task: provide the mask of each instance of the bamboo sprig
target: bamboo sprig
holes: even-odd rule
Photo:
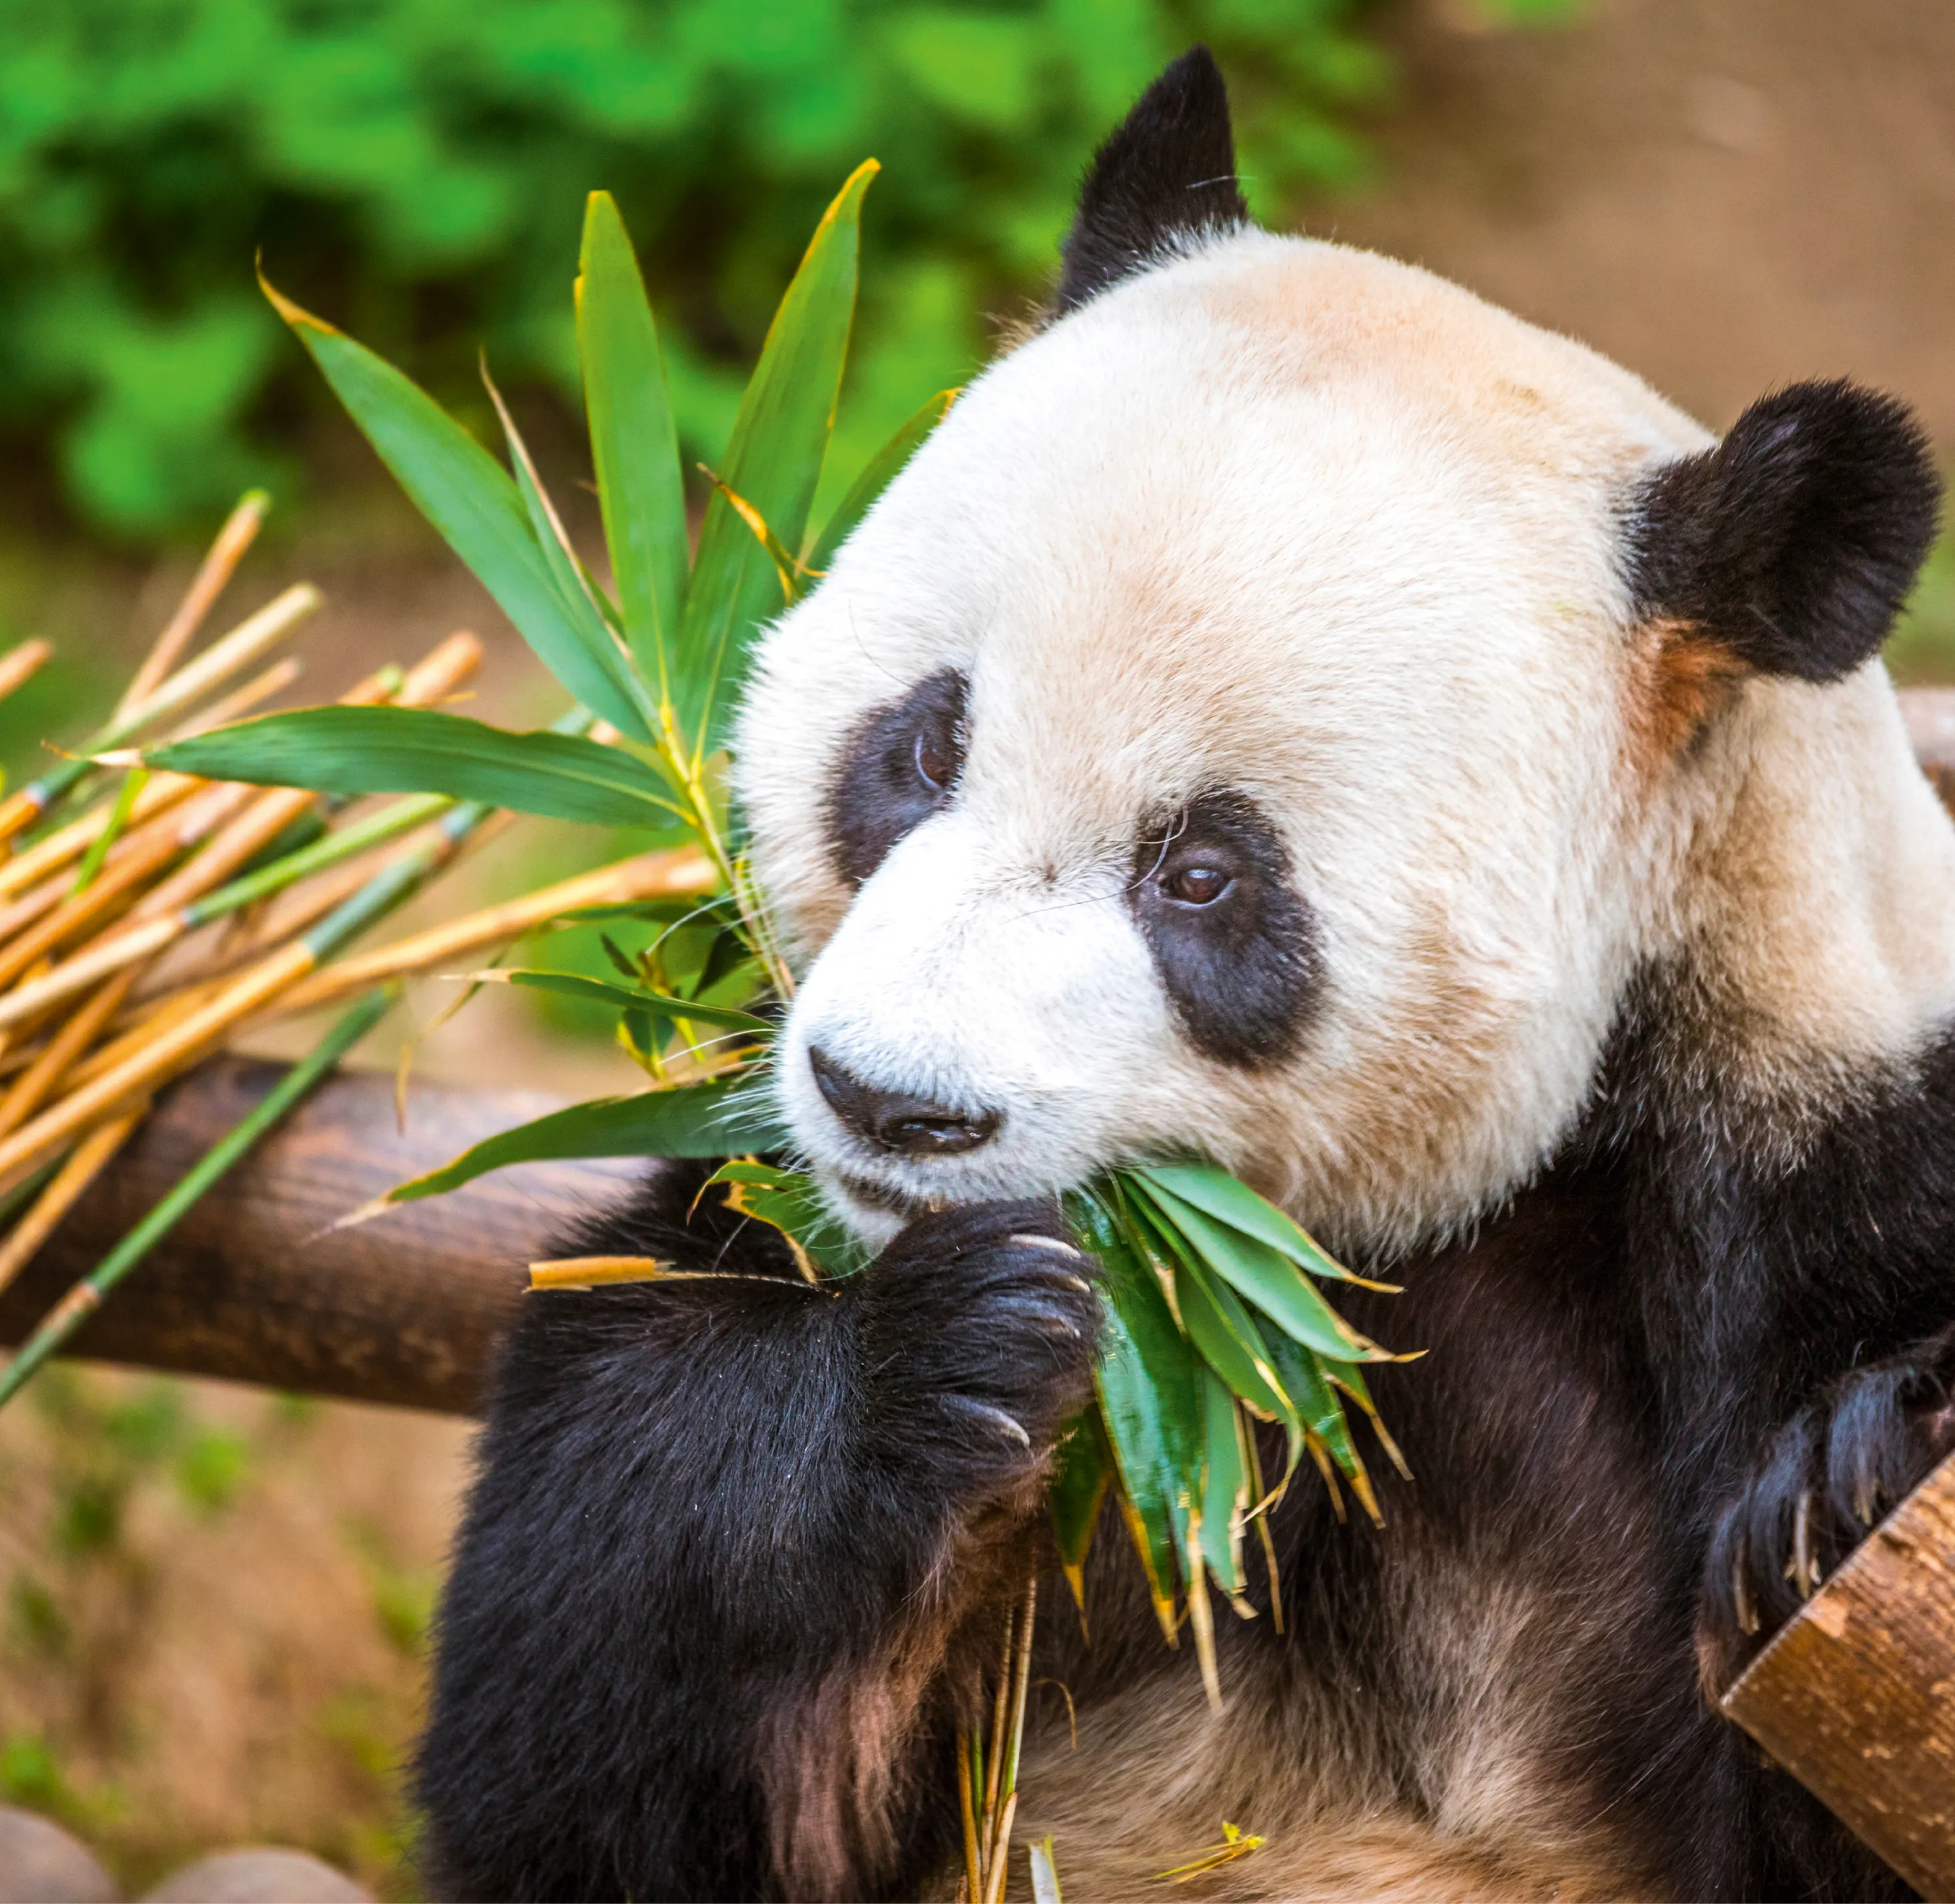
[[[965,1856],[965,1892],[972,1904],[1001,1904],[1008,1871],[1010,1841],[1018,1804],[1018,1773],[1030,1686],[1030,1671],[1037,1600],[1037,1569],[1034,1566],[1022,1597],[1006,1613],[990,1725],[957,1739],[957,1767]]]
[[[124,716],[144,701],[168,675],[209,612],[257,536],[270,505],[271,497],[262,489],[253,489],[241,498],[220,530],[174,615],[157,638],[118,703],[117,716]]]
[[[144,700],[117,714],[70,757],[0,803],[0,841],[8,840],[27,828],[92,768],[94,756],[120,747],[146,727],[178,713],[256,661],[319,606],[323,597],[310,584],[295,584],[162,684]]]
[[[21,642],[0,657],[0,700],[6,698],[26,684],[52,656],[52,645],[46,640],[36,638]]]
[[[264,1099],[205,1155],[88,1276],[74,1286],[35,1330],[0,1376],[0,1406],[10,1399],[39,1367],[61,1349],[121,1282],[212,1186],[269,1131],[380,1018],[393,1000],[389,990],[380,987],[345,1015],[305,1057],[274,1085]]]

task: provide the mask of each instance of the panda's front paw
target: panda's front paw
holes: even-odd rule
[[[1721,1690],[1863,1538],[1955,1446],[1955,1330],[1907,1352],[1855,1371],[1838,1380],[1776,1434],[1743,1487],[1720,1515],[1707,1559],[1698,1624],[1699,1661],[1708,1688]]]
[[[863,1274],[861,1294],[869,1369],[887,1430],[949,1461],[967,1478],[1009,1482],[1037,1472],[1066,1426],[1088,1399],[1100,1317],[1092,1260],[1075,1245],[1056,1205],[1047,1201],[956,1206],[910,1223]]]

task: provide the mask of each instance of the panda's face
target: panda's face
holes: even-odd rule
[[[1049,1191],[1123,1160],[1198,1150],[1231,1165],[1345,1248],[1391,1248],[1469,1219],[1520,1181],[1579,1113],[1629,973],[1662,929],[1680,819],[1657,791],[1647,642],[1629,605],[1622,510],[1638,473],[1708,440],[1628,375],[1413,270],[1336,247],[1245,232],[1110,291],[1007,357],[968,392],[841,553],[829,578],[764,640],[738,734],[739,777],[760,875],[808,961],[780,1053],[779,1091],[798,1143],[847,1216],[872,1235],[924,1205]]]

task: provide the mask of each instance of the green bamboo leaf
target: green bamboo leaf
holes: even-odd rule
[[[1377,1514],[1365,1465],[1352,1437],[1346,1412],[1324,1372],[1331,1364],[1287,1336],[1275,1323],[1263,1319],[1259,1327],[1271,1358],[1284,1380],[1286,1391],[1295,1399],[1302,1419],[1339,1472],[1350,1481],[1375,1518]]]
[[[260,275],[260,288],[309,351],[353,419],[413,502],[488,590],[545,665],[578,701],[640,740],[652,738],[634,698],[620,688],[611,659],[610,638],[594,608],[567,600],[552,577],[515,483],[485,448],[411,381],[376,354],[280,294]]]
[[[514,734],[439,710],[384,707],[322,707],[268,716],[145,751],[145,763],[214,779],[311,788],[332,793],[428,792],[473,800],[544,817],[634,827],[666,828],[682,815],[667,796],[665,781],[628,751],[549,731]]]
[[[1216,1222],[1206,1213],[1166,1191],[1157,1179],[1148,1184],[1154,1200],[1207,1267],[1257,1307],[1277,1321],[1299,1341],[1327,1355],[1346,1360],[1389,1360],[1390,1355],[1342,1320],[1291,1260],[1252,1236]]]
[[[503,982],[646,1013],[655,1018],[672,1021],[681,1019],[770,1036],[775,1028],[767,1020],[733,1008],[687,1000],[636,986],[611,983],[575,974],[527,969],[513,969],[483,975]]]
[[[490,1171],[523,1162],[625,1156],[691,1157],[781,1147],[788,1140],[766,1097],[753,1087],[715,1081],[586,1102],[518,1126],[472,1147],[442,1168],[394,1188],[382,1201],[391,1204],[445,1194]]]
[[[606,540],[628,641],[642,675],[671,697],[669,666],[678,635],[688,563],[688,536],[681,464],[663,360],[638,263],[614,200],[600,190],[588,197],[575,294],[578,333],[593,457]]]
[[[1084,1623],[1085,1616],[1083,1568],[1115,1471],[1114,1457],[1097,1406],[1085,1409],[1066,1433],[1059,1449],[1059,1470],[1049,1496],[1048,1503],[1059,1561]]]
[[[616,631],[616,612],[577,555],[559,516],[543,488],[528,448],[484,362],[480,373],[503,431],[514,477],[536,540],[568,620],[577,628],[581,640],[621,694],[638,710],[638,738],[656,731],[660,722],[656,699]]]
[[[751,1160],[735,1159],[722,1166],[707,1181],[708,1185],[728,1185],[728,1203],[734,1210],[777,1229],[787,1239],[807,1273],[837,1276],[855,1273],[867,1265],[867,1253],[832,1214],[812,1176]]]
[[[742,401],[718,477],[752,507],[785,549],[799,548],[830,437],[854,316],[861,197],[880,167],[871,159],[855,170],[825,213],[776,315]],[[716,494],[707,508],[687,594],[672,678],[682,732],[701,754],[713,747],[757,625],[779,612],[782,593],[772,559],[722,494]]]
[[[1238,1395],[1266,1417],[1295,1425],[1297,1411],[1266,1352],[1252,1318],[1232,1289],[1210,1275],[1197,1253],[1177,1238],[1162,1234],[1157,1212],[1136,1194],[1131,1200],[1136,1213],[1154,1229],[1154,1245],[1172,1267],[1182,1321],[1188,1337],[1204,1362]]]
[[[954,389],[938,392],[919,408],[894,434],[866,466],[828,518],[801,565],[804,572],[814,576],[826,571],[837,550],[925,438],[947,413],[960,392]]]
[[[1394,1286],[1370,1282],[1354,1274],[1331,1257],[1287,1215],[1226,1171],[1210,1163],[1184,1163],[1151,1166],[1132,1173],[1190,1204],[1217,1221],[1256,1238],[1314,1275],[1396,1292]]]
[[[1191,1518],[1198,1509],[1205,1449],[1205,1422],[1198,1360],[1171,1314],[1158,1279],[1130,1247],[1121,1213],[1091,1192],[1079,1192],[1066,1199],[1069,1214],[1103,1266],[1100,1286],[1106,1318],[1095,1377],[1103,1416],[1122,1483],[1122,1503],[1163,1631],[1173,1641],[1176,1562],[1184,1579],[1193,1580],[1198,1559],[1188,1552]]]
[[[1217,1582],[1232,1598],[1239,1598],[1247,1585],[1242,1563],[1242,1534],[1248,1502],[1248,1474],[1242,1453],[1235,1398],[1226,1383],[1210,1367],[1201,1371],[1204,1427],[1205,1458],[1200,1534],[1202,1556]]]

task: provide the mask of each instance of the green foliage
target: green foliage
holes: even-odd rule
[[[1387,83],[1383,56],[1351,30],[1361,0],[1006,0],[955,5],[870,0],[0,0],[0,426],[20,437],[52,434],[69,496],[93,524],[144,538],[214,512],[276,465],[268,447],[303,388],[249,279],[252,256],[451,398],[473,396],[477,341],[505,379],[544,381],[577,400],[576,329],[562,295],[578,264],[571,212],[591,188],[613,190],[660,288],[672,412],[688,456],[717,463],[775,298],[836,177],[869,153],[886,168],[866,245],[874,265],[841,438],[852,471],[927,390],[964,380],[984,348],[978,316],[1038,294],[1089,150],[1164,61],[1198,37],[1214,44],[1234,82],[1251,199],[1272,212],[1298,190],[1350,179],[1362,164],[1349,119]]]

